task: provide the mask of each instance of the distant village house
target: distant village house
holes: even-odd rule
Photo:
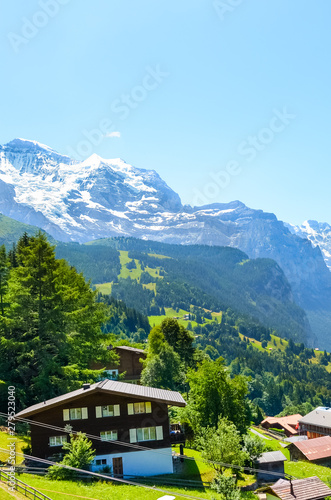
[[[299,423],[299,419],[302,418],[302,414],[294,414],[296,415],[291,415],[283,417],[268,417],[261,422],[261,426],[266,429],[274,428],[275,429],[283,430],[286,436],[290,437],[298,434]]]
[[[308,437],[308,439],[312,439],[320,437],[325,436],[331,435],[331,408],[327,407],[319,407],[314,410],[303,417],[299,421],[299,430],[300,434],[306,434]]]
[[[324,436],[318,438],[295,442],[290,444],[288,447],[290,454],[291,461],[308,461],[317,464],[327,466],[331,466],[331,436]]]

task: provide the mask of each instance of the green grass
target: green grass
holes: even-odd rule
[[[96,500],[133,500],[156,500],[166,494],[152,489],[147,489],[140,487],[121,485],[105,482],[88,483],[67,481],[52,481],[45,478],[25,474],[21,477],[23,481],[39,490],[52,498],[52,500],[77,500],[77,496],[83,499]],[[180,488],[171,486],[156,487],[170,492],[186,494],[210,500],[214,499],[221,500],[220,496],[209,490],[199,489]]]
[[[145,271],[149,273],[152,277],[160,279],[164,279],[162,278],[164,277],[159,275],[160,269],[159,267],[155,268],[151,268],[147,266],[145,267]]]
[[[183,470],[181,474],[174,474],[173,477],[180,478],[185,478],[191,480],[200,480],[206,482],[211,482],[215,476],[215,471],[210,465],[205,463],[201,457],[201,453],[195,450],[185,448],[184,453],[187,457],[193,457],[195,460],[185,460],[183,466]],[[178,454],[180,450],[179,446],[176,446],[173,448]]]
[[[156,283],[147,283],[149,284],[145,284],[141,285],[144,286],[142,287],[146,289],[153,290],[156,294]]]
[[[317,476],[323,481],[327,483],[331,483],[331,468],[318,465],[303,461],[297,462],[285,462],[285,472],[297,478],[304,478],[312,476]]]
[[[112,282],[109,283],[97,284],[95,286],[98,291],[103,294],[107,295],[109,294],[110,296],[112,289]]]
[[[182,319],[183,315],[189,314],[189,311],[187,311],[180,309],[179,309],[178,313],[177,311],[171,308],[165,308],[165,312],[166,312],[165,316],[150,316],[148,317],[151,327],[157,326],[161,324],[164,319],[170,317],[170,318],[174,317],[179,318],[178,323],[186,328],[189,323],[191,323],[192,327],[198,326],[197,325],[196,321],[191,321]]]
[[[152,253],[148,253],[148,254],[150,257],[154,257],[160,259],[171,259],[171,257],[159,254]]]
[[[128,257],[128,251],[124,251],[120,250],[119,253],[120,253],[120,257],[121,271],[119,275],[119,278],[123,278],[125,279],[129,277],[134,280],[139,280],[142,270],[141,271],[141,266],[139,261],[135,259],[136,267],[135,269],[127,269],[126,264],[132,261],[132,259]]]
[[[16,437],[16,450],[18,453],[22,453],[22,448],[26,446],[30,442],[29,438],[20,436],[11,436],[7,433],[0,431],[0,448],[5,449],[7,450],[10,442],[13,437]],[[0,459],[4,462],[8,459],[9,455],[9,451],[7,452],[0,451]],[[19,464],[23,461],[23,457],[17,457],[16,463]]]
[[[9,491],[7,486],[5,483],[1,483],[5,487],[0,487],[0,496],[1,500],[11,500],[19,498],[21,500],[26,500],[27,497],[20,494],[15,491],[13,493]],[[15,493],[15,497],[14,495]]]

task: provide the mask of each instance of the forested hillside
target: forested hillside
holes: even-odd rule
[[[246,254],[236,249],[225,247],[191,246],[171,245],[128,238],[116,238],[97,241],[89,245],[67,244],[58,244],[56,252],[58,257],[66,259],[95,284],[103,293],[107,292],[146,315],[155,315],[162,314],[165,307],[180,308],[187,310],[192,306],[201,307],[215,311],[225,310],[229,307],[241,314],[250,316],[269,328],[273,328],[282,336],[305,342],[310,331],[304,311],[297,306],[293,300],[291,288],[283,272],[274,261],[267,259],[249,259]]]

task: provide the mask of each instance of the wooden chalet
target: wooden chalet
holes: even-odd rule
[[[124,374],[124,382],[139,384],[141,375],[143,368],[142,362],[140,360],[146,358],[147,352],[142,349],[135,348],[130,346],[114,346],[110,345],[107,349],[112,350],[119,356],[119,364],[111,363],[107,364],[105,368],[107,379],[118,380],[119,375]],[[91,368],[94,369],[99,369],[103,368],[100,364],[94,363]]]
[[[32,455],[44,459],[52,460],[62,454],[62,444],[68,440],[68,424],[72,430],[96,436],[100,439],[93,440],[93,447],[96,451],[96,456],[91,470],[98,470],[105,466],[111,467],[112,473],[122,476],[149,476],[161,474],[172,473],[173,469],[168,406],[183,407],[187,404],[178,392],[170,391],[106,379],[93,385],[85,384],[82,388],[27,408],[16,415],[17,418],[27,418],[35,422],[60,427],[62,431],[55,431],[49,428],[31,424],[31,437]]]

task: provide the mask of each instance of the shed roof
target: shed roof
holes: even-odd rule
[[[302,424],[308,424],[331,428],[331,408],[319,407],[309,413],[305,416],[301,418],[300,417],[299,423]]]
[[[269,487],[267,491],[272,493],[282,500],[319,500],[331,495],[331,489],[326,485],[317,477],[313,476],[308,478],[295,480],[292,481],[292,492],[291,489],[291,485],[290,481],[280,479],[273,485]]]
[[[331,457],[331,436],[324,436],[318,438],[295,442],[290,445],[290,447],[294,447],[300,450],[304,454],[306,458],[310,461]]]
[[[287,459],[284,454],[280,451],[271,451],[273,452],[268,452],[262,453],[261,457],[257,459],[257,463],[259,464],[266,463],[283,462],[287,460]]]
[[[75,400],[92,393],[99,392],[127,396],[137,399],[145,399],[151,401],[157,401],[171,405],[182,407],[186,406],[186,403],[180,393],[173,391],[132,384],[105,379],[86,388],[82,388],[65,394],[38,404],[29,407],[16,414],[17,417],[28,417],[50,408],[57,406],[67,401]]]

